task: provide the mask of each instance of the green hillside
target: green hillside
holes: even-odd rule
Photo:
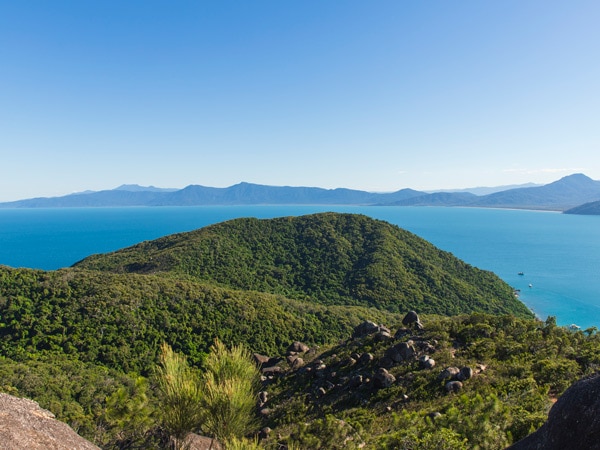
[[[530,311],[514,296],[511,288],[494,274],[474,268],[413,234],[389,223],[372,219],[361,215],[325,213],[313,215],[262,220],[249,218],[232,220],[187,233],[176,234],[108,254],[91,256],[78,263],[75,267],[119,273],[164,274],[171,276],[213,282],[230,288],[266,292],[328,305],[360,305],[397,312],[416,310],[420,312],[450,315],[477,311],[498,314],[510,313],[522,317],[533,317]]]
[[[0,267],[0,355],[20,360],[38,352],[59,353],[121,371],[148,374],[154,365],[159,344],[166,341],[177,351],[186,354],[193,364],[200,365],[203,357],[215,338],[231,344],[243,344],[259,353],[273,354],[282,352],[290,342],[300,339],[312,345],[334,342],[347,333],[362,320],[391,320],[394,314],[372,308],[318,305],[262,293],[221,288],[198,282],[132,274],[117,274],[71,269],[49,272]]]

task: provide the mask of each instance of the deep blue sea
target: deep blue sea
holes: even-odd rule
[[[0,265],[51,270],[69,266],[91,254],[111,251],[173,233],[191,230],[233,218],[242,217],[270,218],[284,216],[297,216],[316,212],[331,211],[360,213],[395,224],[418,235],[476,267],[494,272],[520,292],[520,299],[541,318],[556,316],[560,325],[576,324],[584,329],[593,326],[600,328],[600,216],[565,215],[561,213],[495,209],[424,207],[236,206],[204,207],[17,209],[0,209]]]

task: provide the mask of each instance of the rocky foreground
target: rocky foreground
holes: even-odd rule
[[[0,449],[13,450],[19,449],[38,450],[96,450],[100,448],[81,437],[68,425],[55,419],[52,413],[40,407],[37,402],[27,399],[14,397],[0,392]]]
[[[273,357],[255,354],[255,361],[261,368],[265,390],[259,393],[258,410],[263,419],[272,423],[275,429],[266,426],[261,432],[261,437],[268,448],[286,448],[285,439],[285,415],[289,415],[291,398],[298,396],[309,410],[336,411],[343,405],[360,405],[377,410],[377,414],[400,414],[416,398],[424,394],[415,390],[415,378],[426,376],[430,381],[425,388],[439,393],[434,395],[454,397],[458,403],[463,390],[469,390],[470,382],[485,383],[487,366],[482,363],[451,365],[443,354],[455,349],[443,348],[442,343],[428,337],[422,332],[424,328],[417,314],[411,310],[404,318],[403,326],[394,333],[387,327],[366,320],[355,328],[351,338],[333,350],[319,351],[300,342],[291,343],[285,355]],[[600,372],[596,375],[577,382],[562,395],[551,409],[548,420],[539,430],[512,446],[510,450],[600,449]],[[347,428],[345,439],[350,448],[371,448],[354,428],[340,420],[338,426]],[[446,412],[442,409],[426,411],[420,414],[435,427],[436,423],[443,428]],[[374,352],[360,351],[351,352],[350,348],[363,349],[370,345]],[[291,431],[290,439],[298,440],[297,431]],[[436,360],[438,355],[444,361],[441,365]],[[281,385],[287,386],[283,391]]]

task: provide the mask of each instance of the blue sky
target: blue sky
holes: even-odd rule
[[[441,189],[533,182],[546,183],[578,171],[600,180],[600,2],[594,0],[402,1],[226,1],[16,1],[0,0],[0,201],[112,188],[125,183],[177,188],[191,184],[224,187],[243,181],[271,185],[345,187],[372,191],[392,191],[404,188]]]

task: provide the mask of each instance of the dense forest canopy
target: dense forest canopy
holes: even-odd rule
[[[322,213],[307,216],[270,219],[237,219],[203,228],[196,231],[169,236],[108,254],[92,256],[78,263],[75,267],[120,273],[153,273],[213,282],[232,288],[267,292],[324,304],[362,305],[398,312],[409,310],[448,315],[470,312],[512,313],[522,317],[532,317],[532,313],[515,297],[511,288],[494,274],[473,267],[411,233],[391,224],[361,215],[330,213]]]

